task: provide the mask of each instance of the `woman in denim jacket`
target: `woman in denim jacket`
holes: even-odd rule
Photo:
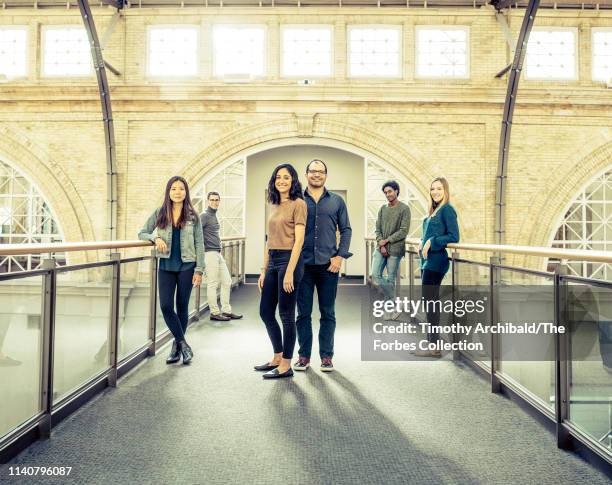
[[[174,337],[172,348],[166,364],[178,363],[182,356],[184,364],[190,364],[194,354],[185,339],[188,321],[188,306],[193,286],[200,286],[204,267],[204,252],[203,235],[199,217],[190,200],[188,184],[185,179],[179,176],[174,176],[167,183],[162,207],[153,212],[138,235],[140,240],[149,240],[155,243],[156,255],[159,259],[158,283],[160,307],[166,323]],[[176,291],[176,312],[174,308],[174,295]]]
[[[459,242],[459,230],[457,220],[457,214],[453,206],[449,203],[450,199],[449,185],[447,180],[441,176],[432,181],[430,188],[429,215],[423,221],[423,236],[418,248],[421,256],[422,283],[423,297],[426,302],[439,299],[440,285],[449,268],[448,254],[446,250],[447,244]],[[427,312],[428,322],[432,325],[439,325],[439,312]],[[434,332],[428,332],[428,341],[434,343],[439,340],[439,334]],[[420,352],[419,355],[440,356],[440,350],[431,350],[433,351]]]

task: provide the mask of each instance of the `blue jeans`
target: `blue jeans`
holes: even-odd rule
[[[296,322],[299,347],[298,353],[300,357],[310,358],[312,349],[313,338],[311,313],[312,313],[314,290],[316,286],[320,313],[319,342],[319,353],[321,358],[332,358],[334,351],[334,337],[336,324],[335,311],[335,303],[339,274],[327,271],[330,263],[320,265],[305,265],[304,274],[299,288],[297,301],[298,317]]]
[[[385,258],[377,248],[373,254],[371,275],[374,284],[382,290],[385,299],[392,299],[395,295],[395,287],[398,269],[402,258],[402,256],[389,256]],[[387,271],[387,274],[383,276],[383,272],[386,267]]]

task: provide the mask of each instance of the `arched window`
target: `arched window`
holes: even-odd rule
[[[192,193],[192,201],[200,214],[207,208],[207,193],[212,191],[219,192],[221,199],[221,203],[217,215],[220,225],[220,237],[239,237],[244,236],[245,178],[245,160],[240,160],[233,163],[211,177],[200,182],[196,185]]]
[[[47,202],[37,188],[18,170],[0,159],[0,244],[58,243],[63,241],[62,231]],[[17,256],[0,256],[0,273],[13,272],[38,269],[42,258],[38,255],[21,255]]]
[[[598,176],[582,191],[576,196],[563,218],[560,226],[556,229],[552,247],[559,248],[593,250],[612,250],[612,167],[609,167],[605,172]],[[579,276],[612,281],[612,265],[607,263],[589,262],[569,262],[568,266],[572,274]]]
[[[389,180],[396,180],[400,186],[400,200],[409,205],[411,212],[411,221],[408,238],[420,238],[422,234],[422,222],[425,217],[426,211],[426,207],[424,202],[414,189],[404,178],[393,173],[371,160],[367,160],[367,171],[366,175],[367,185],[367,235],[371,237],[374,235],[375,228],[378,212],[381,206],[388,202],[381,188],[383,183]]]

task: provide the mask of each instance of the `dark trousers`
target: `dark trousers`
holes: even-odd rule
[[[445,274],[428,270],[422,270],[422,294],[426,306],[430,301],[433,302],[439,299],[440,286]],[[436,308],[431,308],[432,311],[427,311],[427,318],[430,325],[439,325],[440,319],[440,315]],[[428,342],[437,342],[440,338],[439,333],[430,331],[428,334]],[[433,303],[429,305],[429,307],[436,307]]]
[[[330,263],[321,265],[305,265],[304,274],[301,282],[297,299],[298,316],[296,324],[299,347],[298,353],[300,357],[310,358],[312,349],[313,338],[311,313],[312,313],[314,290],[316,286],[319,308],[321,317],[318,337],[319,343],[319,353],[321,358],[333,358],[335,326],[336,328],[335,305],[339,274],[327,271]]]
[[[290,294],[284,291],[283,282],[291,254],[291,250],[269,250],[269,261],[265,276],[260,303],[260,316],[264,322],[275,353],[283,352],[283,359],[292,359],[296,338],[295,310],[297,297],[304,270],[303,261],[301,255],[294,270],[294,289]],[[283,326],[282,334],[276,316],[276,311],[277,305]]]
[[[193,285],[192,278],[193,280],[194,269],[178,272],[161,270],[161,268],[158,273],[158,286],[160,307],[166,324],[176,340],[180,341],[184,340],[188,322],[188,306]],[[176,291],[176,313],[174,307],[174,301]]]

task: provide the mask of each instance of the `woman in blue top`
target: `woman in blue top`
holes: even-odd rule
[[[459,231],[456,211],[449,202],[450,196],[448,181],[441,176],[433,180],[430,186],[430,199],[428,215],[423,222],[423,236],[419,248],[421,259],[423,297],[426,302],[439,299],[439,294],[441,282],[449,268],[448,255],[446,249],[447,244],[459,242]],[[428,322],[432,325],[439,325],[439,312],[427,312]],[[428,337],[429,342],[436,342],[440,339],[438,333],[429,332]],[[430,351],[429,356],[440,356],[440,351]]]
[[[139,233],[139,239],[155,242],[156,254],[159,259],[158,284],[160,307],[166,323],[174,337],[172,349],[165,363],[172,364],[183,358],[183,364],[190,364],[194,354],[185,339],[188,321],[188,305],[193,286],[200,286],[204,267],[204,251],[203,234],[199,217],[190,200],[188,184],[185,179],[179,176],[174,176],[167,183],[162,207],[153,212]],[[174,309],[174,297],[176,291],[176,313]]]

